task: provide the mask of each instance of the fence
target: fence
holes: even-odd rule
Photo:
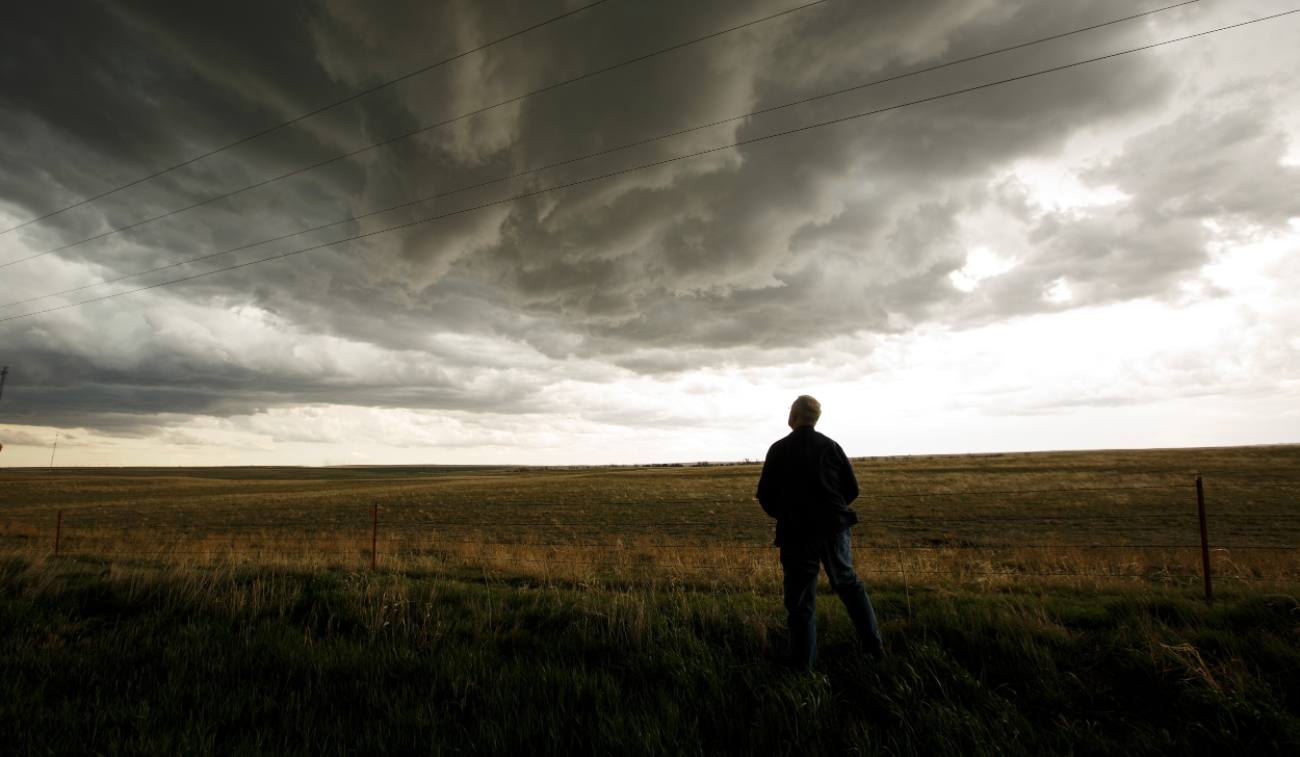
[[[249,523],[249,508],[139,513],[82,513],[71,521],[57,508],[43,537],[37,524],[6,524],[0,535],[5,545],[49,554],[117,560],[274,561],[315,556],[339,565],[370,568],[433,565],[554,573],[565,567],[629,576],[665,573],[775,570],[767,539],[718,538],[716,532],[730,530],[715,517],[656,521],[624,515],[619,520],[538,518],[423,518],[409,509],[371,503],[364,510],[365,518],[339,517],[345,510],[311,513],[267,512]],[[900,513],[864,518],[855,546],[861,573],[895,575],[905,582],[924,577],[1133,579],[1200,584],[1206,601],[1212,601],[1214,577],[1251,581],[1300,581],[1300,551],[1295,542],[1296,525],[1274,518],[1251,529],[1235,528],[1236,540],[1211,543],[1204,481],[1200,475],[1191,482],[1124,486],[911,492],[866,494],[859,506],[870,516],[873,502],[1034,497],[1080,503],[1081,498],[1149,493],[1187,505],[1171,513],[1120,507],[1025,512],[1020,506],[1010,512]],[[754,535],[770,533],[770,522],[752,506],[750,519],[729,524]],[[986,534],[972,538],[951,536],[950,526]],[[1216,570],[1211,556],[1233,563],[1234,571]],[[1273,555],[1269,560],[1241,558],[1242,554]],[[989,528],[1005,538],[989,539]],[[1103,541],[1107,534],[1124,540]]]

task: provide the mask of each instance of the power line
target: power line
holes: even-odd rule
[[[794,128],[670,158],[664,159],[519,194],[343,238],[261,258],[81,301],[0,318],[0,323],[54,312],[196,279],[338,245],[501,205],[508,204],[560,190],[572,188],[738,147],[763,143],[771,140],[909,107],[1007,84],[1198,38],[1279,18],[1300,12],[1298,8],[1291,10],[1141,46],[960,89]]]
[[[1133,20],[1201,1],[1187,0],[1179,3],[982,53],[863,83],[814,95],[780,105],[772,106],[639,140],[523,170],[499,177],[424,196],[413,200],[273,237],[220,250],[135,272],[56,292],[0,304],[1,309],[79,292],[261,246],[312,232],[398,210],[524,177],[545,171],[737,121],[755,117],[955,66]]]
[[[507,99],[381,140],[333,157],[264,179],[235,190],[223,193],[71,243],[66,244],[24,257],[1,263],[3,268],[102,239],[243,193],[401,141],[428,131],[452,124],[487,112],[615,70],[679,50],[825,3],[830,0],[812,0],[801,5],[648,53],[637,56],[514,96]]]
[[[129,182],[79,200],[71,204],[25,221],[0,231],[2,235],[52,217],[154,179],[219,153],[244,144],[348,103],[385,89],[393,85],[512,39],[523,35],[608,2],[610,0],[596,0],[587,4],[430,64],[426,65],[362,90],[353,93],[342,99],[301,114],[282,122],[176,163]]]

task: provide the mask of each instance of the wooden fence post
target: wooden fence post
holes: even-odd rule
[[[61,509],[57,511],[56,522],[56,528],[54,542],[54,556],[59,556],[60,550],[62,511]]]
[[[376,570],[377,564],[377,512],[378,508],[377,503],[372,503],[372,538],[371,565],[370,567],[372,571]]]
[[[1212,584],[1207,529],[1206,512],[1203,482],[1202,477],[1198,474],[1196,478],[1196,487],[1201,546],[1202,565],[1203,569],[1205,602],[1212,603]]]

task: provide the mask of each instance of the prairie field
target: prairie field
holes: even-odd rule
[[[587,468],[460,467],[0,470],[0,732],[14,734],[14,753],[457,753],[1018,754],[1296,752],[1300,730],[1300,446],[1042,453],[859,459],[855,558],[878,611],[890,654],[882,664],[866,661],[829,586],[818,604],[821,656],[815,673],[800,674],[783,666],[784,622],[771,522],[753,500],[757,464]],[[1196,476],[1202,476],[1214,602],[1204,601]]]
[[[57,533],[60,555],[175,564],[250,563],[302,567],[369,568],[374,544],[376,566],[394,570],[470,569],[530,577],[631,581],[700,580],[753,587],[770,585],[777,575],[771,521],[752,498],[760,466],[751,464],[626,468],[448,468],[17,470],[0,472],[0,548],[34,557],[52,552]],[[1195,478],[1203,476],[1212,572],[1227,582],[1294,582],[1300,572],[1300,446],[1223,449],[1017,454],[862,459],[854,462],[863,493],[856,506],[864,522],[854,530],[860,567],[866,575],[917,582],[1037,580],[1198,583],[1202,572]]]

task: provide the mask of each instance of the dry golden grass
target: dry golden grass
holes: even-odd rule
[[[684,583],[771,589],[780,571],[770,546],[771,523],[753,499],[757,465],[559,469],[361,469],[13,470],[0,472],[0,549],[38,560],[52,552],[57,514],[61,512],[60,553],[124,565],[191,566],[269,565],[309,569],[365,569],[371,564],[371,507],[379,507],[378,564],[384,570],[481,572],[527,579],[590,583]],[[908,585],[953,582],[994,587],[1029,580],[1081,586],[1125,582],[1199,585],[1200,561],[1194,475],[1205,474],[1214,572],[1218,579],[1264,585],[1295,583],[1300,576],[1300,447],[947,456],[869,459],[856,462],[864,496],[856,505],[865,520],[855,531],[860,571],[873,581]]]

